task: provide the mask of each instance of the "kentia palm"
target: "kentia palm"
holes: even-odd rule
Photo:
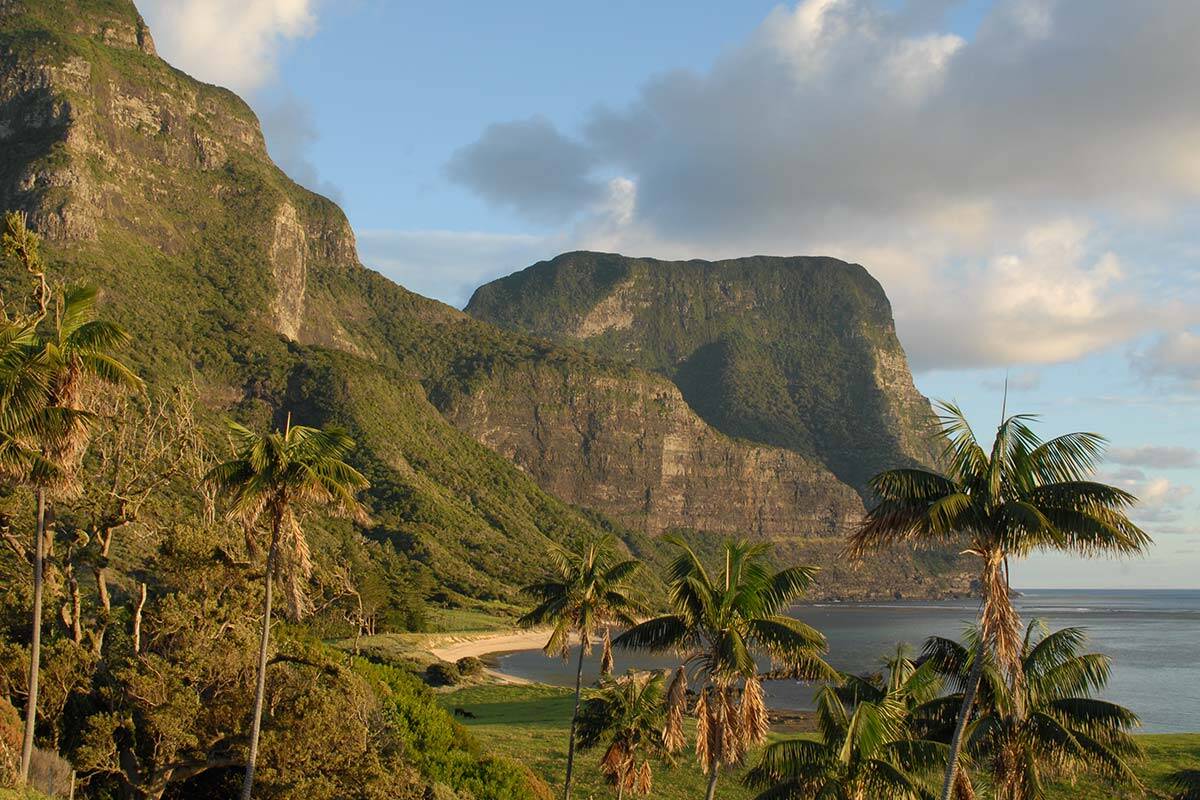
[[[886,675],[864,676],[846,675],[842,684],[824,687],[817,697],[817,723],[820,739],[797,738],[771,744],[760,761],[746,776],[746,785],[763,788],[756,800],[807,800],[819,798],[922,800],[932,794],[929,783],[944,765],[948,750],[945,744],[921,737],[927,707],[941,692],[942,679],[929,662],[917,667],[900,647],[895,656],[886,662]]]
[[[663,672],[631,672],[618,678],[603,680],[598,688],[589,692],[583,703],[578,722],[578,739],[580,750],[607,744],[600,767],[616,788],[618,800],[628,792],[634,795],[649,796],[652,789],[651,759],[664,753],[662,733],[666,710],[664,705],[666,676]]]
[[[93,416],[91,408],[101,384],[140,390],[141,380],[112,354],[131,340],[128,334],[117,324],[96,318],[97,289],[80,285],[66,289],[55,310],[52,336],[42,337],[37,329],[47,320],[52,300],[39,253],[40,238],[27,228],[23,215],[8,213],[2,242],[5,259],[23,268],[34,280],[33,302],[37,310],[11,326],[5,379],[18,381],[6,389],[4,401],[11,413],[4,423],[8,434],[7,454],[26,465],[23,480],[34,488],[36,499],[36,522],[33,559],[34,585],[28,694],[21,763],[22,780],[26,780],[32,754],[38,696],[47,492],[70,491],[90,435]],[[35,402],[36,390],[42,390],[40,405]]]
[[[668,571],[668,597],[672,613],[643,622],[620,635],[613,643],[619,647],[678,654],[682,661],[668,692],[668,715],[665,742],[672,752],[683,745],[682,719],[686,708],[688,671],[701,687],[694,712],[697,719],[696,756],[709,779],[706,798],[714,798],[720,769],[741,762],[750,746],[765,741],[768,724],[756,654],[767,657],[785,673],[800,679],[828,679],[838,674],[821,659],[827,645],[821,633],[782,612],[810,586],[816,569],[800,565],[772,573],[764,562],[768,545],[729,541],[724,546],[724,573],[713,580],[697,555],[681,537],[664,537],[681,550]]]
[[[996,800],[1042,800],[1048,796],[1047,778],[1070,778],[1087,773],[1098,775],[1135,792],[1141,788],[1129,762],[1141,753],[1130,731],[1141,725],[1135,713],[1121,706],[1095,697],[1108,683],[1111,662],[1105,655],[1081,652],[1087,637],[1081,628],[1064,628],[1049,634],[1041,620],[1032,620],[1026,629],[1019,655],[1024,678],[1015,688],[991,659],[985,659],[978,698],[979,716],[967,727],[964,750],[988,772]],[[969,683],[975,640],[968,645],[933,636],[925,646],[926,664],[939,670],[959,692]],[[952,696],[945,701],[952,703],[959,698]],[[978,640],[978,631],[969,638]]]
[[[948,441],[943,459],[945,472],[914,468],[892,470],[876,476],[870,483],[879,501],[851,536],[850,553],[857,558],[899,543],[938,547],[965,541],[968,552],[981,561],[981,647],[988,650],[1013,687],[1021,681],[1021,624],[1011,600],[1008,578],[1008,559],[1040,550],[1054,550],[1082,555],[1138,553],[1151,541],[1124,513],[1137,499],[1117,488],[1090,480],[1105,440],[1094,433],[1072,433],[1044,442],[1029,428],[1030,415],[1007,416],[999,427],[989,453],[981,447],[960,409],[943,403],[942,430]],[[942,793],[943,800],[949,800],[958,767],[958,753],[977,690],[983,659],[975,660],[979,666],[969,678],[954,735]]]
[[[556,574],[556,578],[526,586],[523,591],[537,601],[537,605],[518,622],[522,627],[553,626],[551,635],[544,648],[547,655],[568,658],[571,635],[577,636],[580,643],[564,790],[564,799],[570,797],[582,682],[583,655],[589,653],[599,628],[613,624],[632,625],[642,606],[629,595],[628,582],[642,565],[634,559],[621,559],[616,555],[612,538],[589,541],[579,553],[556,547],[549,552]]]
[[[284,431],[259,435],[238,424],[230,423],[235,458],[212,468],[206,479],[229,499],[228,517],[245,525],[248,544],[253,551],[260,526],[265,520],[269,542],[264,580],[264,611],[247,763],[242,793],[243,800],[249,800],[252,789],[263,705],[272,608],[272,586],[277,575],[286,582],[290,609],[295,617],[301,615],[304,605],[302,582],[311,571],[308,546],[297,513],[307,507],[322,507],[362,519],[365,515],[355,495],[369,486],[366,479],[343,460],[354,447],[354,441],[341,430],[290,425],[290,420]]]

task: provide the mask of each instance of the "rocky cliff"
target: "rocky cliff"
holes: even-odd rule
[[[0,0],[0,206],[24,209],[46,240],[57,278],[87,278],[104,287],[107,307],[136,335],[131,359],[154,387],[195,380],[211,411],[264,425],[291,409],[302,422],[346,424],[361,444],[355,456],[371,478],[372,536],[422,564],[445,590],[475,597],[511,597],[514,587],[540,573],[546,545],[606,529],[618,531],[636,552],[657,558],[651,533],[680,528],[699,538],[734,532],[808,546],[830,563],[847,524],[861,509],[860,499],[805,450],[737,440],[703,422],[669,379],[612,360],[507,331],[405,290],[359,264],[352,232],[338,206],[292,182],[269,160],[255,116],[238,97],[172,69],[156,55],[150,33],[129,0]],[[899,580],[907,592],[935,593],[961,585],[943,566],[899,557],[897,562],[830,576],[827,594],[889,594]],[[21,276],[6,272],[2,282],[9,287]]]
[[[917,392],[894,328],[890,305],[881,287],[863,267],[828,258],[745,258],[714,262],[673,262],[583,252],[565,254],[484,286],[475,293],[466,310],[477,318],[622,360],[670,378],[706,421],[731,436],[788,448],[822,464],[846,483],[863,492],[867,479],[881,470],[906,463],[930,463],[938,456],[930,438],[934,421],[929,402]]]

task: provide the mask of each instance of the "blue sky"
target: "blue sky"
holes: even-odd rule
[[[418,292],[461,306],[475,285],[565,250],[584,247],[663,257],[727,257],[754,253],[834,255],[866,265],[888,290],[922,392],[962,403],[981,432],[995,426],[1005,371],[1010,375],[1010,409],[1040,413],[1046,436],[1081,428],[1105,433],[1115,449],[1102,474],[1145,498],[1138,517],[1157,540],[1153,553],[1138,561],[1085,563],[1039,556],[1015,568],[1015,583],[1025,586],[1195,587],[1200,555],[1200,294],[1200,111],[1191,82],[1200,71],[1200,4],[1187,0],[1132,4],[1122,0],[813,0],[779,5],[773,2],[419,3],[362,0],[146,0],[140,3],[164,57],[202,79],[229,86],[245,96],[262,118],[272,154],[296,179],[339,200],[357,231],[363,261]]]

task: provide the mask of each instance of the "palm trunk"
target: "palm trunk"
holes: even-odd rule
[[[264,612],[258,661],[256,693],[254,703],[247,762],[241,797],[242,800],[250,800],[251,796],[261,725],[261,718],[265,692],[265,682],[270,631],[274,566],[276,559],[281,518],[277,514],[273,526],[271,542],[267,559],[265,581]]]
[[[950,745],[950,750],[945,779],[940,800],[950,800],[955,786],[958,768],[958,759],[966,726],[970,717],[982,675],[982,669],[984,658],[984,643],[981,637],[975,656],[965,689],[964,696]]]
[[[716,793],[716,789],[719,773],[719,764],[714,764],[709,777],[706,794],[706,800],[714,800]]]
[[[28,690],[25,725],[21,761],[21,783],[27,782],[33,750],[38,698],[42,617],[45,516],[45,489],[40,486],[37,490],[37,519],[35,539],[34,578],[34,588]]]
[[[573,768],[573,761],[575,749],[575,736],[580,703],[582,675],[584,656],[584,643],[581,635],[575,687],[574,707],[570,731],[564,795],[564,800],[570,800]]]

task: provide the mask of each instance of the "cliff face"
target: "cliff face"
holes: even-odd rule
[[[523,467],[551,492],[573,503],[598,509],[652,535],[679,528],[767,538],[838,538],[863,512],[857,495],[815,462],[785,449],[736,442],[712,429],[696,416],[672,384],[641,374],[621,378],[589,372],[540,371],[523,365],[508,371],[503,381],[492,382],[473,393],[456,397],[443,408],[448,417],[488,446]],[[510,391],[513,384],[523,387],[520,393]]]
[[[894,327],[890,306],[881,286],[860,266],[826,258],[746,258],[715,262],[668,262],[595,253],[568,253],[479,288],[467,307],[468,313],[507,328],[528,332],[628,362],[670,378],[705,420],[729,435],[791,449],[823,465],[860,492],[872,474],[901,463],[931,463],[937,457],[929,438],[934,421],[929,403],[916,390]]]
[[[195,380],[209,409],[263,426],[289,409],[303,422],[344,424],[360,442],[355,457],[371,478],[372,536],[423,564],[444,589],[475,597],[512,596],[513,588],[539,575],[547,543],[615,529],[636,552],[656,559],[659,549],[646,535],[679,528],[697,537],[736,533],[813,547],[812,556],[831,564],[847,525],[862,509],[859,497],[825,468],[817,450],[736,440],[705,423],[667,377],[500,328],[411,293],[360,265],[347,219],[336,205],[294,184],[269,160],[254,113],[230,92],[195,81],[158,58],[150,33],[128,0],[0,0],[0,206],[25,209],[45,240],[56,277],[91,281],[104,288],[106,308],[136,336],[130,359],[154,387]],[[896,588],[928,594],[960,586],[944,568],[901,556],[898,565],[843,573],[823,588],[826,594],[880,594]],[[626,324],[619,298],[583,327],[605,336]],[[5,271],[0,288],[11,289],[22,276]],[[629,329],[641,318],[629,311]]]

